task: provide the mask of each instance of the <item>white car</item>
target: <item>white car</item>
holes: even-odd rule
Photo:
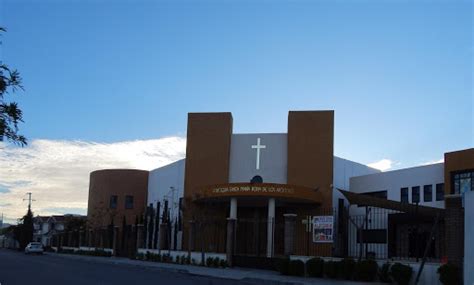
[[[42,243],[38,242],[30,242],[25,248],[25,254],[35,253],[38,254],[43,254],[43,248]]]

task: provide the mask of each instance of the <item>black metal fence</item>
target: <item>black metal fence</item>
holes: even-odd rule
[[[372,207],[360,207],[354,206],[325,209],[298,210],[296,218],[294,237],[294,254],[309,256],[333,256],[358,258],[401,259],[417,260],[426,255],[427,261],[440,261],[446,254],[445,227],[443,217],[438,217],[422,215],[416,212],[403,212]],[[114,248],[117,255],[130,256],[135,254],[137,248],[180,250],[187,250],[189,245],[193,251],[225,253],[226,249],[228,220],[218,217],[193,221],[194,233],[191,241],[185,240],[183,235],[184,229],[181,221],[174,221],[143,224],[125,225],[119,228],[111,226],[93,230],[88,229],[59,233],[52,237],[52,246]],[[267,241],[269,233],[273,242],[272,256],[280,256],[284,254],[285,222],[281,212],[274,219],[260,218],[238,218],[235,227],[235,254],[243,256],[259,256],[264,257],[268,255]],[[161,230],[166,233],[166,237],[159,239]]]

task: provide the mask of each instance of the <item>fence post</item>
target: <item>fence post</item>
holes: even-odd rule
[[[234,218],[227,218],[227,235],[226,252],[227,262],[230,267],[234,266],[233,265],[234,244],[235,228],[236,219]]]
[[[160,224],[159,233],[159,250],[167,249],[166,248],[167,244],[168,240],[167,241],[168,233],[168,226],[167,222],[163,222]]]
[[[118,225],[113,227],[112,241],[112,245],[111,245],[114,257],[115,256],[117,256],[117,250],[118,248],[117,243],[119,232],[118,233],[119,229]]]
[[[293,254],[294,252],[294,239],[295,233],[296,219],[297,215],[295,214],[284,214],[285,223],[284,230],[284,252],[285,256],[289,256]]]
[[[141,249],[141,244],[143,240],[142,233],[143,235],[143,227],[145,227],[141,224],[138,224],[136,228],[136,234],[137,238],[136,240],[136,244],[137,252],[140,247]]]
[[[80,248],[82,246],[83,238],[83,230],[80,230],[79,233],[79,238],[78,247]]]
[[[191,259],[191,252],[195,250],[195,222],[194,220],[190,220],[189,222],[189,226],[188,245],[188,257],[190,261]]]

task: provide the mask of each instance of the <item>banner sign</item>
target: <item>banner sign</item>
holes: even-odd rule
[[[333,216],[314,216],[313,219],[313,242],[316,243],[328,243],[333,242],[333,225],[334,223]]]

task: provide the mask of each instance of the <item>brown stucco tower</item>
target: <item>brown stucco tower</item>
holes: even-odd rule
[[[124,217],[127,224],[134,224],[137,217],[141,217],[145,210],[147,198],[148,184],[148,171],[128,169],[106,169],[91,172],[90,179],[88,205],[88,226],[93,229],[108,227],[113,222],[114,226],[122,227]]]

